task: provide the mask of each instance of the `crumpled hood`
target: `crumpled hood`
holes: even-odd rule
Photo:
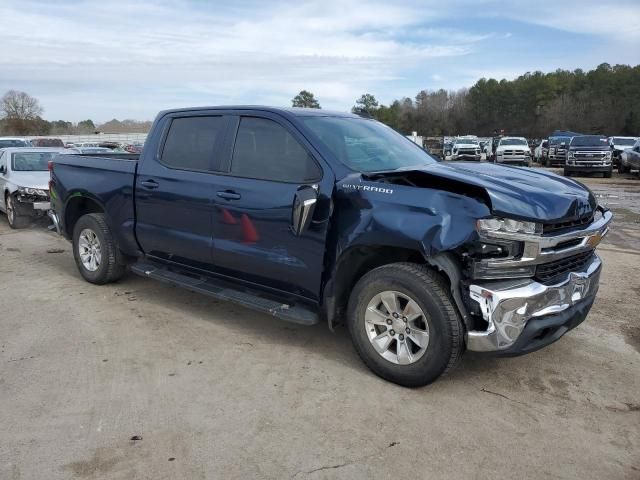
[[[545,223],[575,219],[595,210],[597,202],[592,192],[585,186],[573,180],[541,170],[507,166],[489,163],[453,162],[439,162],[433,165],[419,170],[428,174],[484,188],[489,196],[493,215],[530,220]],[[438,188],[436,179],[432,188]]]

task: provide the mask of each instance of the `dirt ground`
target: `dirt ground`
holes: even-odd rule
[[[582,179],[617,213],[611,233],[599,250],[605,264],[597,302],[585,323],[546,349],[523,357],[504,360],[468,353],[449,376],[426,388],[410,390],[386,382],[372,375],[356,356],[344,328],[332,335],[323,324],[310,328],[288,324],[265,315],[131,275],[114,285],[99,287],[84,282],[75,269],[69,244],[40,224],[19,232],[10,230],[3,215],[0,220],[0,479],[139,479],[262,478],[284,479],[461,478],[640,479],[640,180],[616,175],[613,179]]]

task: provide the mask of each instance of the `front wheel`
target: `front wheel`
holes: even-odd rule
[[[422,265],[410,263],[394,263],[377,268],[364,275],[357,283],[350,297],[348,309],[348,326],[355,349],[366,365],[380,377],[403,386],[416,387],[431,383],[451,369],[460,357],[464,348],[463,327],[446,283],[436,272]]]
[[[13,195],[7,194],[5,199],[6,211],[8,221],[10,228],[15,229],[19,229],[27,227],[29,224],[30,218],[27,216],[21,215],[20,216],[16,210],[15,200]]]
[[[118,248],[104,217],[104,214],[93,213],[82,216],[77,222],[74,228],[73,239],[73,250],[75,262],[83,278],[89,282],[100,285],[116,281],[124,275],[126,268],[126,263],[121,252]]]

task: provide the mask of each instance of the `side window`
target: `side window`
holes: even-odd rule
[[[214,157],[219,153],[215,150],[216,142],[222,136],[225,122],[222,116],[200,116],[196,117],[173,118],[164,146],[160,162],[170,168],[189,170],[209,170],[220,164],[220,160]]]
[[[231,166],[231,173],[236,176],[293,183],[302,183],[320,179],[321,171],[318,165],[302,146],[279,124],[271,120],[252,117],[242,117],[240,123],[236,139]]]

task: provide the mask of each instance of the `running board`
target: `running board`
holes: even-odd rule
[[[193,276],[173,271],[163,266],[147,262],[138,262],[131,266],[131,271],[138,275],[173,285],[220,300],[233,302],[258,311],[266,313],[287,321],[308,326],[318,323],[318,314],[311,309],[299,304],[290,305],[266,297],[264,293],[258,290],[237,286],[230,282],[202,276]]]

